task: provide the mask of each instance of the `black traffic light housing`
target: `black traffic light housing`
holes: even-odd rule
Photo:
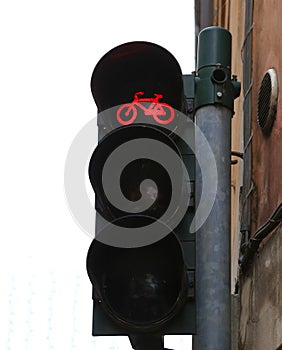
[[[193,141],[193,129],[191,119],[193,115],[194,83],[194,76],[182,76],[181,70],[177,61],[168,51],[158,45],[146,42],[131,42],[117,47],[108,52],[98,63],[94,69],[91,81],[91,90],[98,109],[99,144],[94,151],[89,164],[89,178],[95,193],[95,204],[97,213],[96,226],[96,235],[89,249],[87,259],[87,269],[93,288],[93,335],[128,335],[134,348],[141,349],[138,344],[148,338],[149,342],[166,334],[196,334],[195,283],[195,234],[188,231],[194,215],[195,156],[189,146]],[[148,150],[141,150],[150,154],[150,142],[165,145],[181,165],[175,171],[179,185],[176,195],[170,176],[165,167],[149,157],[137,157],[129,163],[120,174],[113,167],[109,178],[105,179],[103,173],[107,160],[113,152],[128,143],[147,140]],[[162,218],[173,196],[179,196],[179,203],[187,201],[183,218],[175,226],[174,217],[180,209],[174,207],[166,221],[162,223]],[[142,232],[146,236],[146,227],[154,224],[158,225],[149,244],[136,243],[136,238],[130,238],[141,228],[145,228]],[[126,198],[125,207],[121,208],[107,198],[109,194],[114,193],[117,174],[122,195]],[[113,226],[119,227],[120,237],[112,232]],[[123,149],[125,157],[133,149],[129,147]],[[157,192],[150,182],[144,183],[148,179],[157,185]],[[183,168],[183,164],[189,175],[189,184]],[[123,121],[119,118],[121,107],[123,111]],[[106,192],[103,181],[107,181],[108,187]],[[127,237],[122,230],[130,233]],[[118,161],[122,162],[122,152]],[[142,191],[140,183],[145,184]],[[128,200],[131,205],[127,208]],[[159,235],[163,231],[167,234]]]

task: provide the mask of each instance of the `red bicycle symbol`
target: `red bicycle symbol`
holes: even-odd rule
[[[117,111],[117,119],[120,124],[124,125],[128,125],[134,122],[137,117],[137,106],[143,110],[145,116],[152,116],[157,123],[162,124],[169,124],[174,118],[174,109],[169,105],[165,103],[158,101],[164,96],[161,94],[154,94],[155,97],[151,98],[140,98],[139,96],[145,93],[141,91],[135,93],[133,101],[130,103],[125,104],[119,107]],[[139,102],[151,102],[148,107]]]

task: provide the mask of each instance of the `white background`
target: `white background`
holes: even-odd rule
[[[129,1],[51,0],[47,1],[33,0],[12,0],[2,3],[0,17],[1,46],[0,103],[1,126],[0,131],[1,169],[0,195],[1,199],[0,244],[0,320],[1,327],[0,350],[66,350],[81,349],[86,350],[131,349],[127,338],[92,338],[91,333],[92,312],[91,285],[86,274],[85,259],[91,239],[81,231],[72,218],[65,202],[63,180],[65,159],[71,142],[82,127],[97,114],[90,89],[90,78],[95,65],[102,55],[112,48],[127,41],[142,40],[154,42],[168,49],[178,60],[184,74],[189,74],[194,68],[194,2],[189,0],[164,1],[159,0]],[[166,345],[176,350],[189,349],[190,337],[166,337]]]

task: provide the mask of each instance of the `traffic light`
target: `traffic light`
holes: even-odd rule
[[[163,334],[196,334],[195,285],[195,235],[189,230],[194,216],[195,158],[190,146],[194,143],[193,121],[194,76],[183,76],[179,64],[169,51],[155,44],[147,42],[131,42],[116,47],[103,56],[94,69],[91,81],[91,90],[98,109],[98,126],[99,142],[90,159],[88,172],[90,181],[95,193],[96,231],[87,256],[87,271],[93,287],[93,335],[128,335],[134,349],[162,349]]]

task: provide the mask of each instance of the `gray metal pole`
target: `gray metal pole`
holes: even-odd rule
[[[213,152],[217,168],[217,186],[215,201],[211,212],[203,226],[198,230],[196,235],[197,287],[197,325],[196,350],[229,350],[231,346],[230,317],[231,292],[230,287],[230,239],[231,185],[230,181],[231,165],[231,122],[232,112],[229,108],[218,105],[208,105],[202,107],[197,110],[195,117],[197,125],[205,136]],[[197,203],[199,203],[202,185],[202,172],[209,172],[211,169],[201,169],[197,165],[197,180],[196,197]],[[198,155],[202,157],[208,156],[201,151],[202,144],[197,144],[196,138],[196,147]],[[209,176],[216,176],[211,172]]]

